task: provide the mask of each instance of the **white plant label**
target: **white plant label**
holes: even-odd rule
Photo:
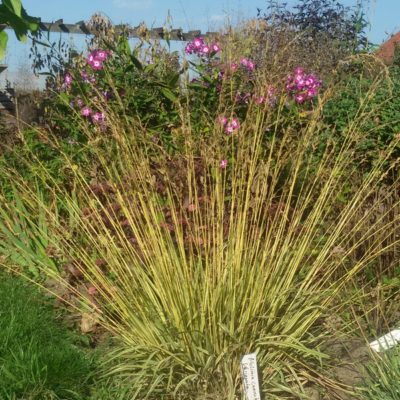
[[[387,350],[395,346],[400,343],[400,329],[396,329],[381,337],[375,341],[371,342],[370,346],[374,351],[379,352]]]
[[[260,389],[258,374],[256,357],[256,353],[252,353],[244,356],[241,361],[241,372],[244,389],[245,394],[247,400],[261,400]]]

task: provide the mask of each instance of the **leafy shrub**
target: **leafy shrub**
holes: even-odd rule
[[[270,50],[267,54],[267,58],[279,56],[281,66],[284,62],[283,57],[291,61],[292,68],[299,64],[305,67],[312,67],[326,79],[340,61],[357,51],[362,51],[366,49],[368,44],[365,32],[367,25],[363,11],[363,1],[358,2],[356,7],[346,7],[338,0],[300,0],[292,7],[287,3],[283,3],[272,0],[267,0],[268,4],[264,13],[260,9],[258,15],[261,20],[266,22],[266,27],[261,30],[262,34],[260,38],[261,43],[267,43]]]
[[[275,0],[270,0],[267,9],[267,13],[263,16],[267,23],[271,24],[280,28],[287,26],[298,32],[304,33],[313,40],[318,40],[319,35],[323,35],[328,39],[335,42],[347,51],[351,52],[360,47],[365,47],[367,40],[365,33],[367,25],[362,10],[362,2],[359,2],[357,6],[353,8],[345,6],[337,0],[300,0],[290,10],[287,4],[278,4]]]
[[[400,90],[400,71],[399,67],[392,67],[390,71],[389,79],[382,80],[363,74],[351,74],[342,80],[331,99],[325,104],[323,112],[323,122],[327,125],[327,129],[330,133],[330,138],[334,140],[340,145],[343,141],[349,122],[353,120],[361,110],[367,116],[358,127],[360,134],[356,144],[355,162],[360,169],[367,171],[379,157],[380,153],[386,149],[389,144],[400,131],[400,118],[398,94]],[[392,151],[391,160],[396,161],[400,156],[400,150],[398,146]]]
[[[138,57],[142,50],[143,43],[131,51],[127,38],[122,34],[116,43],[110,44],[103,50],[96,49],[91,50],[86,60],[80,56],[73,60],[73,64],[65,73],[60,94],[51,98],[47,116],[53,133],[61,137],[65,137],[78,143],[84,143],[84,136],[80,133],[85,123],[93,123],[98,133],[105,130],[105,116],[103,110],[105,103],[116,112],[115,117],[127,120],[134,118],[136,122],[146,128],[148,138],[162,134],[159,139],[167,146],[173,146],[172,132],[179,119],[178,111],[174,105],[176,99],[179,82],[179,75],[172,57],[168,59],[167,53],[157,54],[161,50],[154,46],[142,57],[158,57],[154,61],[143,64]],[[85,122],[82,117],[87,117]]]

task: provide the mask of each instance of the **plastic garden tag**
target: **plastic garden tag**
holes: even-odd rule
[[[256,353],[252,353],[244,356],[241,361],[241,372],[244,389],[246,400],[261,400],[260,389],[258,375],[256,356]]]
[[[396,329],[381,337],[375,341],[374,341],[370,343],[370,347],[375,351],[379,352],[387,350],[395,346],[400,343],[400,329]]]

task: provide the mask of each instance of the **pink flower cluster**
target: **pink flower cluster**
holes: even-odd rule
[[[267,94],[266,92],[265,102],[270,106],[274,106],[277,102],[278,101],[277,88],[271,85],[270,84],[267,88]]]
[[[202,37],[198,37],[186,44],[185,50],[186,54],[195,54],[201,56],[211,56],[216,54],[220,52],[221,50],[219,44],[215,43],[210,44],[206,43]]]
[[[89,53],[89,55],[87,59],[88,64],[92,67],[93,70],[99,70],[103,69],[103,64],[107,59],[110,54],[108,51],[104,50],[94,50]]]
[[[242,58],[240,62],[240,65],[246,69],[247,71],[251,72],[255,70],[255,63],[251,60],[246,58]]]
[[[223,116],[221,116],[220,118],[219,116],[219,121],[224,128],[226,134],[232,134],[232,133],[240,128],[240,123],[238,119],[239,118],[231,118],[229,121],[227,117]]]
[[[251,99],[252,100],[253,100],[255,104],[260,105],[265,104],[269,104],[267,105],[272,106],[276,104],[277,100],[277,91],[275,87],[271,85],[269,86],[268,86],[265,94],[259,96],[255,94],[252,95],[250,92],[245,93],[237,92],[235,97],[235,101],[241,103],[249,104]]]
[[[64,75],[64,79],[63,88],[69,88],[71,85],[73,81],[73,78],[71,74],[67,73]]]
[[[90,76],[84,71],[81,72],[81,76],[83,80],[83,81],[88,83],[95,84],[96,82],[96,78],[92,75]]]
[[[103,126],[105,122],[105,114],[102,112],[95,112],[88,106],[84,105],[84,103],[82,99],[78,98],[76,98],[74,102],[71,102],[71,106],[77,106],[80,110],[80,114],[84,117],[89,119],[95,124],[101,125]]]
[[[322,83],[315,74],[306,74],[302,68],[299,67],[294,70],[294,74],[287,77],[287,81],[286,88],[293,97],[296,103],[301,104],[307,101],[307,100],[311,100],[318,95],[318,91]]]
[[[97,124],[101,124],[105,122],[105,117],[104,113],[100,112],[94,112],[88,107],[86,106],[81,109],[81,114],[85,117],[89,118],[90,117],[93,123]]]

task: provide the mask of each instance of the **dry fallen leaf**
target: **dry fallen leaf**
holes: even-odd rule
[[[94,313],[83,313],[81,319],[80,328],[82,333],[89,333],[95,331],[96,327],[98,323],[98,318],[97,313],[93,312]]]

